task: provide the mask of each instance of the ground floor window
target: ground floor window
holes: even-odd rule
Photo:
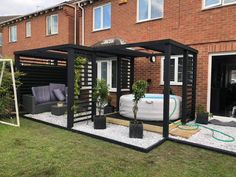
[[[101,60],[97,61],[97,75],[98,79],[102,79],[105,80],[110,89],[110,91],[116,91],[117,85],[117,60],[113,59],[115,60]]]
[[[171,56],[170,65],[170,82],[171,80],[170,84],[173,85],[182,85],[182,81],[183,73],[182,74],[183,66],[183,56]],[[161,85],[165,84],[164,83],[164,58],[165,57],[161,58]]]

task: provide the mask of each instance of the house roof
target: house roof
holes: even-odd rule
[[[13,24],[17,22],[32,18],[33,17],[34,17],[45,14],[51,12],[56,11],[54,10],[59,10],[63,8],[63,6],[69,6],[78,1],[80,0],[69,0],[71,1],[66,1],[44,9],[27,14],[19,16],[10,16],[13,18],[3,18],[3,19],[2,21],[0,16],[0,25],[1,27]]]
[[[2,23],[2,22],[10,20],[14,18],[18,17],[18,15],[13,15],[15,16],[0,16],[0,23]]]

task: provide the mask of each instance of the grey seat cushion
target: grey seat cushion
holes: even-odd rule
[[[58,89],[54,89],[53,92],[55,96],[57,99],[57,100],[62,101],[66,100],[65,99],[65,96],[62,91],[63,90]]]
[[[51,97],[50,96],[50,91],[49,86],[40,86],[38,87],[32,87],[32,91],[33,95],[35,98],[35,100],[37,104],[44,103],[50,101]]]
[[[54,93],[53,90],[58,89],[60,89],[64,94],[65,90],[65,84],[50,83],[49,85],[50,91],[51,102],[52,101],[57,101],[57,98]]]

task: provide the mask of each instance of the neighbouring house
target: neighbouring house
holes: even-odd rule
[[[18,17],[16,16],[0,16],[0,23],[5,22],[3,21],[8,21],[9,20]],[[3,39],[2,28],[0,25],[0,58],[2,55],[2,51]]]
[[[82,44],[89,46],[98,45],[100,40],[100,45],[112,43],[118,39],[122,43],[128,43],[164,39],[169,38],[190,46],[198,50],[197,99],[197,104],[201,104],[205,106],[207,110],[217,115],[229,116],[233,106],[236,106],[236,42],[236,0],[182,0],[184,1],[175,0],[82,0],[80,4],[82,9],[81,27],[80,39]],[[152,63],[147,60],[143,59],[135,61],[135,80],[143,79],[150,81],[150,92],[162,93],[163,87],[163,58]],[[171,63],[171,87],[176,94],[180,94],[182,81],[182,56],[172,56]],[[111,87],[113,92],[117,89],[111,85],[116,78],[115,73],[116,62],[101,60],[98,64],[98,77],[106,80]]]
[[[74,4],[75,0],[70,1],[55,5],[55,6],[25,15],[20,16],[0,22],[0,27],[2,30],[2,54],[6,56],[12,56],[15,51],[44,47],[55,45],[64,44],[75,44],[78,42],[79,38],[77,27],[79,24],[79,18],[80,14],[77,7]]]

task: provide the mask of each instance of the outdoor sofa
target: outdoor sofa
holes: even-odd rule
[[[31,114],[36,114],[44,112],[49,112],[51,111],[51,107],[52,105],[56,105],[59,101],[62,102],[67,103],[67,88],[64,84],[60,84],[50,83],[50,84],[46,86],[32,87],[32,94],[34,95],[23,95],[23,106],[25,111]]]

